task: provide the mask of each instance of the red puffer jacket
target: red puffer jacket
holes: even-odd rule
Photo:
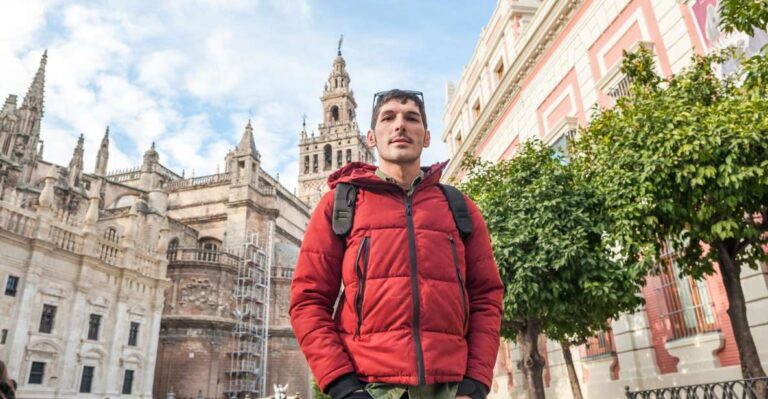
[[[503,288],[493,256],[486,226],[476,206],[467,198],[474,232],[463,241],[455,225],[445,196],[437,185],[445,163],[432,165],[410,198],[398,186],[374,176],[375,166],[353,162],[330,176],[328,180],[332,189],[340,182],[347,182],[359,187],[353,227],[345,239],[334,234],[332,228],[333,190],[321,199],[309,223],[301,249],[292,284],[290,310],[291,322],[298,341],[322,390],[337,378],[353,372],[360,381],[412,385],[459,381],[467,376],[490,387],[499,343]],[[332,314],[342,279],[345,293],[334,320]]]

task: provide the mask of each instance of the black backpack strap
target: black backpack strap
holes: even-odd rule
[[[472,222],[466,201],[462,193],[458,189],[453,186],[444,184],[439,184],[440,189],[442,190],[447,200],[457,228],[463,240],[472,233],[473,229]]]
[[[336,185],[332,218],[332,227],[335,234],[341,236],[346,236],[351,230],[353,225],[357,191],[356,187],[348,183],[340,183]]]

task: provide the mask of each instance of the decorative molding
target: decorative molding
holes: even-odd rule
[[[62,286],[58,284],[54,283],[50,283],[49,285],[41,289],[41,293],[46,296],[52,297],[60,299],[66,297],[66,292]]]
[[[94,306],[101,308],[107,308],[109,305],[109,300],[102,296],[98,296],[96,297],[92,297],[88,299],[88,303]]]
[[[128,310],[129,315],[139,316],[143,316],[142,317],[146,315],[147,311],[144,307],[139,305],[131,306]]]
[[[478,145],[488,136],[491,127],[499,123],[499,118],[502,112],[509,104],[510,99],[519,92],[524,81],[530,74],[533,68],[539,61],[545,52],[551,45],[555,37],[559,35],[578,7],[585,0],[566,0],[555,3],[554,11],[550,8],[550,13],[543,17],[544,21],[538,25],[533,25],[533,20],[527,31],[531,35],[520,50],[516,59],[510,60],[511,67],[504,77],[475,124],[451,160],[444,173],[445,179],[453,180],[457,177],[460,165],[466,154],[473,154],[476,150]],[[534,17],[546,11],[544,5],[541,6]]]

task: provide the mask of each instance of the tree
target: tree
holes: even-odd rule
[[[639,291],[644,281],[645,271],[638,263],[619,262],[604,240],[602,206],[591,186],[579,178],[578,174],[551,149],[537,141],[524,143],[515,158],[494,164],[472,159],[463,165],[469,170],[468,181],[460,186],[477,204],[487,223],[495,256],[505,288],[502,337],[512,340],[519,339],[526,382],[531,398],[544,398],[544,388],[542,374],[544,363],[538,348],[538,338],[541,333],[560,341],[593,335],[605,326],[607,320],[634,309],[642,302]]]
[[[322,392],[316,380],[312,379],[312,390],[313,398],[316,399],[331,399],[331,396],[326,394]]]
[[[616,242],[623,258],[661,262],[661,249],[665,246],[675,251],[681,271],[697,279],[714,272],[714,263],[718,264],[729,303],[728,313],[741,359],[743,377],[765,377],[749,327],[740,277],[742,266],[755,268],[768,258],[764,249],[768,242],[768,136],[768,100],[760,76],[768,76],[764,54],[745,63],[741,75],[720,80],[712,67],[731,55],[719,54],[694,58],[690,67],[678,74],[665,79],[655,73],[651,51],[642,49],[636,53],[625,55],[621,70],[633,81],[630,96],[618,100],[614,108],[604,111],[583,131],[575,149],[574,162],[580,165],[585,176],[599,188],[610,220],[610,235]]]
[[[720,0],[719,13],[721,17],[721,28],[726,32],[740,31],[753,36],[755,27],[764,29],[768,23],[768,0]]]

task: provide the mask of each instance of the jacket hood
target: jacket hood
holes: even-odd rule
[[[358,186],[371,188],[375,187],[388,188],[398,187],[397,186],[381,179],[375,175],[377,166],[361,162],[352,162],[339,169],[330,175],[327,180],[330,189],[334,189],[338,183],[350,183]],[[430,166],[420,167],[424,173],[423,181],[418,186],[425,186],[437,184],[439,181],[443,170],[446,166],[448,161],[436,163]]]

